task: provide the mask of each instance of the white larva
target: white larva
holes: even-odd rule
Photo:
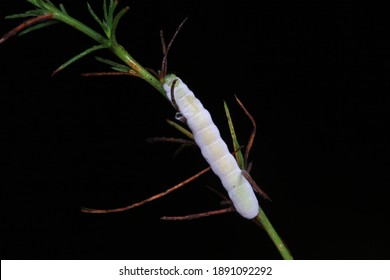
[[[205,109],[200,101],[195,97],[193,93],[181,79],[172,74],[165,76],[163,85],[169,99],[177,108],[186,121],[193,134],[195,142],[199,147],[203,156],[206,160],[215,174],[219,177],[238,213],[245,218],[250,219],[256,217],[259,211],[258,201],[250,184],[244,176],[235,159],[229,151],[227,146],[221,137],[218,129],[213,122],[209,112]],[[171,94],[171,88],[174,82],[174,103]]]

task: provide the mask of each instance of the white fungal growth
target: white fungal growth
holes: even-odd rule
[[[166,76],[163,85],[169,99],[186,121],[193,134],[195,142],[199,147],[203,156],[206,160],[215,174],[219,177],[238,213],[245,218],[250,219],[256,217],[259,211],[258,201],[250,184],[244,176],[235,159],[229,151],[227,146],[221,137],[218,129],[212,120],[210,113],[205,109],[200,101],[195,97],[193,93],[181,79],[172,74]],[[173,94],[170,92],[174,83]]]

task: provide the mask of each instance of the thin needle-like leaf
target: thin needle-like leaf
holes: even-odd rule
[[[91,53],[98,50],[105,48],[107,48],[107,46],[103,45],[97,45],[88,49],[73,57],[56,69],[52,74],[52,76],[72,64],[78,60]]]
[[[193,134],[188,130],[183,127],[175,122],[172,121],[167,119],[168,124],[172,126],[181,132],[189,138],[193,140],[194,140]]]
[[[7,33],[1,38],[0,39],[0,44],[4,42],[11,37],[14,36],[20,32],[24,29],[29,27],[43,20],[45,20],[53,18],[53,15],[48,13],[49,14],[45,14],[38,16],[26,21],[23,23],[19,25]]]
[[[25,0],[32,4],[36,6],[38,6],[38,3],[36,3],[40,0]]]
[[[117,1],[110,0],[110,2],[108,10],[108,14],[106,20],[107,24],[111,27],[112,25],[114,12],[116,7],[116,6],[115,2]]]
[[[69,15],[68,14],[63,4],[61,3],[59,6],[63,14],[64,13],[65,15]]]
[[[103,3],[103,14],[105,21],[107,19],[108,15],[107,11],[107,7],[106,0],[104,0]]]
[[[126,73],[132,71],[132,69],[126,65],[118,63],[108,59],[106,59],[99,57],[95,57],[95,59],[106,64],[110,65],[112,69],[117,71]]]
[[[245,169],[245,161],[243,155],[241,151],[241,146],[239,145],[232,120],[229,109],[226,102],[224,100],[224,107],[226,115],[228,122],[230,132],[232,139],[234,151],[236,151],[235,154],[236,160],[238,164],[241,169]]]
[[[34,17],[42,15],[42,10],[38,9],[34,9],[36,10],[30,10],[24,13],[15,14],[6,16],[5,19],[13,19],[27,17]]]
[[[116,29],[118,25],[119,20],[120,20],[125,13],[129,10],[129,7],[125,7],[117,14],[113,20],[111,28],[111,38],[113,42],[116,42]]]
[[[102,22],[93,10],[89,3],[87,1],[87,6],[89,11],[91,15],[98,24],[103,28],[103,24]]]
[[[52,20],[44,22],[43,22],[30,27],[31,28],[28,28],[19,33],[18,35],[21,36],[36,30],[41,29],[45,27],[50,26],[56,24],[60,23],[59,22]]]

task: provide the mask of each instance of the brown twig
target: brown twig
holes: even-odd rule
[[[255,121],[253,117],[246,108],[243,104],[238,98],[236,95],[236,100],[239,105],[244,111],[250,120],[252,124],[253,128],[252,132],[248,141],[248,143],[246,147],[245,154],[244,159],[245,157],[245,166],[247,166],[249,154],[254,142],[255,137],[257,129],[257,126]]]
[[[172,38],[168,44],[168,46],[166,46],[164,37],[162,29],[160,32],[161,43],[162,45],[163,57],[160,75],[160,81],[163,81],[164,77],[165,78],[167,71],[167,56],[170,49],[174,41],[180,30],[186,21],[187,21],[188,17],[186,17],[180,24],[176,30]]]
[[[194,214],[182,216],[164,216],[159,219],[163,220],[176,221],[190,220],[202,218],[214,215],[222,214],[237,211],[233,208],[235,207],[228,207],[228,208],[217,210],[210,211],[201,213]]]
[[[244,111],[252,123],[253,127],[253,129],[247,144],[245,154],[245,166],[248,170],[242,170],[242,172],[243,176],[247,179],[252,186],[255,191],[265,199],[271,201],[273,200],[260,188],[260,187],[253,179],[250,175],[249,173],[252,167],[252,163],[251,161],[248,165],[248,159],[250,151],[253,145],[257,129],[256,121],[243,104],[238,98],[236,95],[236,100],[239,105]]]
[[[194,175],[178,184],[172,187],[165,191],[150,197],[140,202],[127,206],[119,208],[109,209],[99,209],[83,208],[82,207],[81,212],[98,214],[109,213],[122,212],[142,205],[162,197],[176,190],[192,181],[196,179],[211,169],[210,168],[209,166],[208,168],[206,168]]]
[[[257,185],[257,184],[246,170],[242,170],[242,174],[248,181],[256,192],[261,195],[264,199],[271,201],[272,201],[270,197],[261,189],[259,185]]]
[[[3,36],[0,40],[0,44],[1,44],[11,37],[16,35],[22,30],[38,22],[49,19],[53,18],[53,14],[49,13],[47,13],[33,18],[26,21],[14,28]]]
[[[194,141],[180,138],[168,137],[150,137],[152,138],[147,138],[146,141],[148,143],[167,142],[170,143],[176,143],[188,145],[196,145]]]

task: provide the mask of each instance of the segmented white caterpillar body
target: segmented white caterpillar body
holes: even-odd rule
[[[203,156],[206,160],[215,174],[219,177],[238,213],[245,218],[250,219],[256,217],[259,211],[258,201],[250,184],[246,178],[242,175],[242,171],[239,167],[233,155],[230,153],[226,144],[221,137],[218,129],[212,120],[210,113],[205,109],[200,101],[195,97],[193,93],[181,79],[172,74],[165,77],[163,86],[171,103],[176,106],[180,113],[186,120],[188,126],[192,132],[196,143],[199,147]],[[174,83],[174,93],[172,97],[171,90]]]

